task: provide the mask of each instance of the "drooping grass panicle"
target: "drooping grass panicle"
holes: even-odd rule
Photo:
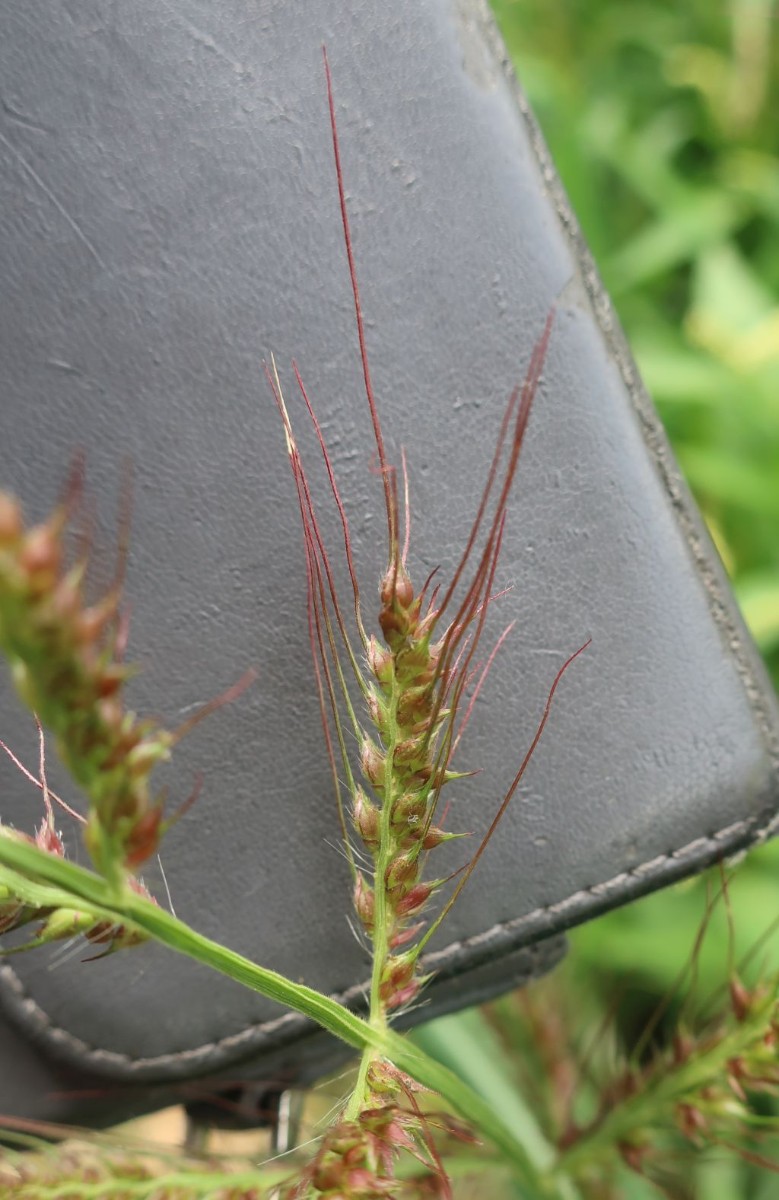
[[[747,983],[741,973],[745,960],[736,960],[728,877],[720,867],[721,886],[707,878],[703,913],[689,954],[638,1035],[616,1023],[625,996],[615,989],[597,1027],[583,1039],[571,1000],[571,978],[550,977],[530,987],[528,994],[496,1003],[493,1016],[499,1027],[521,1000],[524,1013],[517,1025],[502,1024],[507,1038],[529,1040],[531,1056],[543,1045],[553,1061],[546,1087],[547,1124],[557,1147],[556,1174],[594,1189],[618,1188],[627,1167],[661,1190],[670,1158],[685,1162],[693,1151],[716,1151],[726,1147],[747,1161],[777,1171],[779,1164],[765,1148],[767,1138],[775,1139],[779,1126],[774,1105],[765,1103],[779,1092],[779,976],[764,970]],[[710,938],[723,966],[723,982],[712,992],[703,988],[699,969],[704,943]],[[713,926],[713,916],[724,904],[727,928],[724,938]],[[554,1087],[556,1057],[562,1049],[560,1088]]]
[[[70,562],[65,541],[83,494],[83,469],[80,463],[72,471],[63,499],[46,521],[26,529],[18,501],[8,494],[0,494],[0,647],[9,662],[19,696],[54,735],[59,755],[90,803],[83,839],[98,870],[121,889],[125,876],[134,872],[157,851],[161,836],[182,810],[170,817],[164,815],[164,792],[151,790],[151,775],[156,765],[168,758],[173,745],[214,708],[233,699],[250,681],[252,673],[215,700],[203,706],[176,730],[166,730],[155,720],[139,717],[124,706],[124,687],[134,672],[124,661],[128,624],[121,605],[129,522],[129,498],[125,487],[120,507],[119,555],[115,578],[100,600],[90,605],[85,595],[89,545],[83,546],[75,562]],[[50,795],[42,773],[40,784],[46,801]]]
[[[257,1167],[246,1158],[216,1154],[204,1156],[144,1139],[131,1138],[125,1131],[103,1133],[41,1121],[1,1116],[0,1131],[4,1145],[0,1152],[0,1194],[4,1200],[121,1200],[273,1200],[278,1197],[278,1187],[289,1175],[289,1164],[273,1162]]]
[[[46,522],[25,531],[18,503],[10,496],[2,497],[0,512],[0,643],[9,661],[19,694],[55,734],[59,751],[77,781],[93,802],[87,842],[98,866],[105,871],[114,870],[117,863],[131,866],[143,859],[141,842],[148,840],[151,821],[159,808],[148,789],[148,775],[154,764],[169,755],[170,735],[123,711],[121,691],[130,673],[118,654],[120,596],[115,586],[96,605],[88,606],[84,597],[85,557],[72,565],[66,564],[63,537],[82,487],[79,474],[71,482],[65,499]]]
[[[595,1166],[606,1172],[622,1163],[651,1179],[661,1168],[670,1134],[699,1149],[727,1146],[752,1162],[757,1157],[756,1144],[762,1133],[776,1132],[776,1117],[760,1120],[749,1097],[775,1095],[779,1086],[779,1008],[777,979],[766,979],[749,989],[736,977],[732,978],[730,1004],[717,1017],[698,1024],[679,1022],[670,1041],[641,1064],[631,1058],[603,1084],[598,1109],[589,1122],[569,1125],[560,1153],[559,1170],[575,1178],[591,1174]],[[779,1163],[762,1158],[761,1164],[779,1171]]]

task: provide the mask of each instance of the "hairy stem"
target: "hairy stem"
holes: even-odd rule
[[[380,823],[380,839],[375,868],[375,906],[372,967],[370,994],[369,1025],[382,1033],[387,1030],[387,1011],[381,995],[382,976],[389,954],[389,929],[392,918],[388,908],[384,878],[392,857],[391,816],[395,793],[393,773],[390,768],[397,739],[397,714],[398,692],[397,680],[393,679],[388,709],[388,727],[391,732],[386,748],[387,769]],[[346,1120],[355,1120],[366,1100],[368,1071],[376,1055],[373,1047],[365,1047],[362,1054],[357,1080],[345,1111]]]

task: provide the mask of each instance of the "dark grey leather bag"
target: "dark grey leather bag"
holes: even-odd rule
[[[384,564],[381,500],[364,400],[331,156],[320,43],[330,48],[349,202],[375,380],[393,458],[405,444],[412,490],[414,578],[454,564],[469,527],[506,400],[556,298],[563,294],[505,536],[500,621],[519,620],[473,717],[462,765],[484,768],[456,792],[449,827],[484,830],[529,741],[557,666],[590,634],[593,646],[567,677],[543,745],[495,841],[429,955],[438,975],[415,1019],[489,996],[555,961],[563,929],[731,853],[769,833],[779,802],[776,707],[709,542],[672,459],[496,34],[481,5],[464,0],[368,0],[274,3],[269,0],[128,0],[26,5],[0,3],[0,163],[3,405],[0,477],[38,518],[54,504],[74,450],[83,448],[101,521],[97,547],[108,565],[122,460],[132,459],[136,477],[127,593],[133,615],[129,657],[143,665],[130,699],[173,723],[256,664],[259,683],[196,730],[179,749],[166,781],[181,800],[202,771],[202,796],[164,843],[163,862],[176,914],[256,960],[358,1004],[368,964],[346,921],[349,899],[307,645],[303,549],[280,425],[259,362],[273,350],[285,376],[294,355],[321,417],[349,509],[366,597]],[[164,950],[151,946],[85,965],[80,952],[42,951],[0,967],[0,1112],[102,1122],[203,1091],[219,1080],[311,1078],[333,1058],[334,1045],[304,1021]],[[40,816],[36,791],[2,762],[2,818],[29,829]],[[0,733],[28,763],[35,762],[35,731],[3,680]],[[324,533],[336,554],[341,532],[320,477]],[[297,406],[301,445],[314,464],[317,446]],[[156,867],[146,881],[165,899]]]

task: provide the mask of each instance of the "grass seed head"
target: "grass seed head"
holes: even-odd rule
[[[124,570],[123,547],[114,584],[97,603],[87,604],[85,594],[86,556],[69,566],[64,541],[82,487],[80,474],[72,476],[66,498],[46,521],[26,531],[17,499],[0,492],[0,648],[9,660],[14,681],[22,699],[54,734],[61,758],[88,798],[90,810],[85,833],[86,845],[98,870],[118,884],[124,874],[133,872],[157,852],[160,840],[171,821],[163,819],[163,794],[151,791],[151,774],[156,766],[169,758],[172,745],[203,716],[237,695],[250,680],[251,673],[222,696],[200,708],[179,731],[170,732],[153,720],[141,719],[125,707],[123,690],[134,671],[122,661],[128,626],[121,610],[121,582]]]

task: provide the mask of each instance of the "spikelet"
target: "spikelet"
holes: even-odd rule
[[[376,1059],[367,1074],[364,1105],[354,1117],[343,1117],[328,1130],[311,1164],[279,1190],[279,1200],[380,1200],[386,1198],[413,1200],[429,1197],[451,1198],[451,1188],[433,1140],[433,1129],[444,1132],[462,1141],[474,1140],[449,1114],[423,1111],[418,1099],[426,1090],[386,1060]],[[405,1180],[397,1178],[397,1165],[401,1155],[414,1160],[415,1173]]]
[[[0,937],[37,921],[38,927],[32,940],[22,945],[2,949],[2,955],[13,954],[58,940],[66,940],[82,934],[87,942],[103,949],[96,957],[103,957],[117,950],[142,944],[149,936],[139,928],[129,923],[107,920],[84,907],[63,907],[59,898],[57,904],[47,903],[46,893],[33,879],[27,880],[10,874],[0,885]],[[22,774],[41,789],[46,813],[34,836],[0,824],[0,836],[33,845],[48,855],[65,859],[65,843],[55,825],[53,801],[73,818],[85,824],[85,819],[49,789],[46,775],[44,730],[36,717],[39,737],[39,775],[37,779],[0,739],[0,747],[10,758]],[[128,875],[128,888],[152,903],[156,903],[141,880]]]
[[[132,672],[120,658],[124,634],[120,611],[121,588],[115,585],[96,605],[87,605],[84,595],[85,562],[67,563],[62,539],[81,483],[74,477],[65,500],[44,523],[25,529],[18,501],[0,493],[0,647],[8,659],[19,695],[55,735],[57,748],[68,769],[90,799],[90,815],[84,838],[97,868],[108,877],[116,877],[118,870],[133,870],[155,853],[163,824],[162,797],[151,793],[149,777],[155,765],[168,757],[174,736],[151,720],[141,720],[124,708],[121,691]]]

